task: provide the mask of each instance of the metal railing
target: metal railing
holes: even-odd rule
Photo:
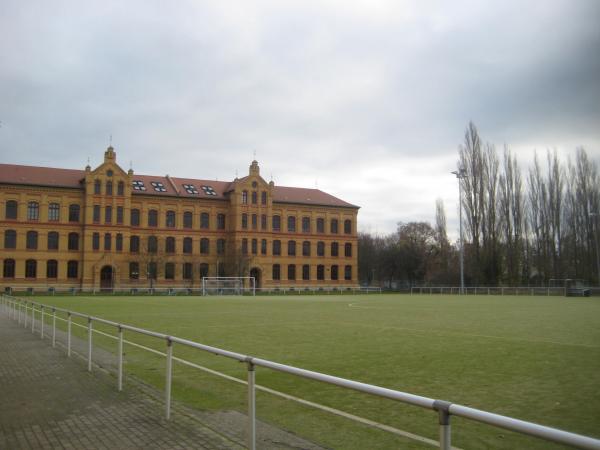
[[[542,439],[578,448],[600,450],[600,440],[554,428],[488,412],[442,400],[438,400],[295,367],[218,348],[176,337],[84,314],[2,294],[0,302],[0,307],[5,314],[27,328],[30,319],[32,332],[36,331],[36,311],[40,317],[40,337],[44,339],[45,316],[51,312],[52,322],[52,345],[56,346],[56,327],[57,313],[67,314],[67,355],[71,356],[71,341],[73,317],[78,317],[87,320],[87,363],[88,371],[92,371],[93,333],[93,321],[115,327],[118,333],[117,372],[117,388],[120,392],[123,387],[123,356],[124,330],[156,338],[165,342],[166,365],[165,370],[165,417],[170,420],[171,412],[171,393],[173,360],[184,361],[173,356],[173,344],[179,344],[244,363],[247,367],[247,447],[252,450],[256,450],[256,391],[259,387],[255,381],[255,373],[257,366],[288,374],[337,386],[419,407],[437,412],[439,427],[439,449],[451,450],[451,425],[450,420],[452,416],[460,417]],[[237,378],[224,375],[229,380],[240,382]],[[262,390],[273,393],[278,393],[263,386]],[[337,413],[333,408],[322,407],[322,409]],[[314,406],[312,402],[299,400],[303,403]],[[153,349],[147,349],[155,353],[164,354]],[[285,393],[285,398],[296,399]],[[188,362],[193,367],[200,367]],[[349,418],[353,415],[344,415]]]
[[[520,287],[463,287],[463,295],[498,295],[507,296],[512,295],[565,296],[565,289],[560,287]],[[460,294],[461,287],[451,286],[439,286],[435,287],[411,287],[410,294],[425,294],[429,295],[438,294],[447,294],[456,295]]]

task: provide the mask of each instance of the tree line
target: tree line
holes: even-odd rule
[[[600,220],[600,182],[597,163],[589,158],[584,148],[578,148],[573,156],[562,162],[555,151],[548,150],[544,156],[534,155],[533,163],[525,170],[521,168],[510,148],[505,145],[500,155],[494,144],[483,142],[475,125],[471,122],[466,129],[463,143],[459,146],[457,168],[462,197],[465,286],[548,286],[560,279],[583,279],[587,284],[598,285],[600,274],[598,247]],[[395,284],[401,286],[423,285],[456,285],[460,284],[459,263],[460,241],[448,242],[444,205],[439,199],[436,203],[435,225],[425,222],[400,222],[396,231],[385,236],[359,232],[359,276],[362,283]]]

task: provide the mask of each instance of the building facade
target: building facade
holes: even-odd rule
[[[357,207],[319,190],[278,186],[262,179],[257,161],[252,162],[247,176],[228,182],[133,174],[133,170],[125,171],[117,164],[115,150],[109,146],[104,155],[104,162],[95,169],[76,170],[0,164],[0,224],[2,236],[2,276],[0,283],[3,288],[71,287],[89,289],[168,287],[200,287],[202,278],[208,276],[255,276],[257,287],[349,287],[357,285]]]

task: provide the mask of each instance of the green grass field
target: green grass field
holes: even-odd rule
[[[38,301],[177,336],[225,349],[398,390],[454,402],[587,435],[600,437],[600,298],[466,296],[372,295],[261,297],[135,297],[99,296],[40,297]],[[257,411],[259,418],[287,429],[330,448],[357,449],[430,447],[262,393],[257,393]],[[259,368],[256,377],[259,384],[434,439],[438,436],[436,413]],[[245,409],[245,387],[177,364],[174,373],[174,397],[205,409]],[[453,418],[453,445],[464,448],[560,448],[542,441],[465,420]],[[164,381],[164,359],[127,345],[126,350],[126,371],[162,388]],[[240,378],[245,378],[245,365],[176,345],[175,355]],[[164,342],[128,333],[126,338],[164,351]],[[116,344],[106,338],[95,338],[96,344],[115,350]]]

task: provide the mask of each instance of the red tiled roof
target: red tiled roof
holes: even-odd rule
[[[137,194],[194,198],[208,198],[221,199],[225,198],[225,193],[233,188],[233,182],[172,177],[134,174],[132,180],[142,182],[145,190],[132,190],[133,194]],[[82,189],[81,181],[85,178],[85,171],[81,170],[52,168],[5,164],[0,164],[0,183],[40,186],[50,186]],[[358,208],[358,207],[317,189],[312,189],[278,186],[274,186],[273,202],[306,204],[326,206]]]

